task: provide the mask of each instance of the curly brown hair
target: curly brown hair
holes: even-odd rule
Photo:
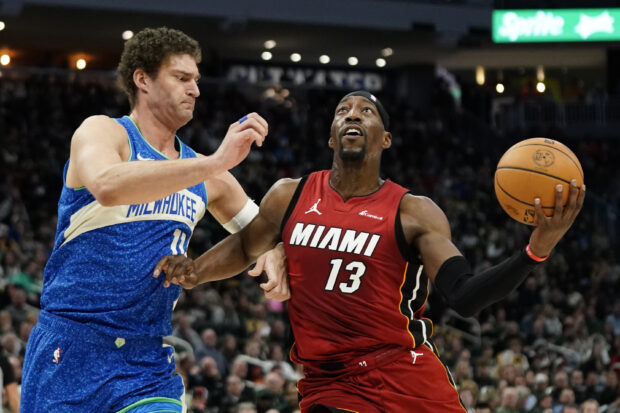
[[[133,79],[133,75],[136,69],[141,68],[151,77],[156,77],[163,63],[170,55],[183,54],[190,54],[199,64],[201,60],[201,51],[198,42],[181,31],[164,27],[148,28],[142,30],[125,43],[117,70],[119,84],[128,97],[132,109],[135,104],[137,89]]]

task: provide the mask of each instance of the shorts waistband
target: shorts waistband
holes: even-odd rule
[[[307,377],[340,377],[344,375],[355,374],[377,368],[390,363],[395,360],[403,354],[410,351],[404,348],[397,347],[393,348],[379,350],[346,362],[339,362],[303,363],[304,367],[304,372]]]
[[[145,336],[131,337],[116,337],[98,331],[83,323],[53,314],[43,310],[39,314],[37,325],[47,330],[51,330],[55,332],[63,332],[74,339],[109,348],[125,349],[136,346],[144,347],[150,345],[162,346],[162,337],[149,337]]]

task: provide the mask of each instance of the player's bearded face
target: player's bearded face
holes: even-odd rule
[[[369,150],[369,146],[370,142],[374,142],[372,137],[381,136],[384,131],[382,122],[375,106],[362,96],[352,96],[340,102],[336,109],[334,118],[331,127],[331,146],[337,152],[338,156],[343,162],[350,163],[362,162],[366,157]]]

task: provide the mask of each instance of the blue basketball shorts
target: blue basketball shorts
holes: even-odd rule
[[[173,347],[163,347],[161,338],[132,338],[112,337],[96,331],[84,324],[41,311],[37,324],[33,329],[28,341],[23,369],[21,401],[21,412],[36,413],[84,413],[93,412],[112,413],[183,412],[182,401],[184,388],[181,377],[174,373]]]

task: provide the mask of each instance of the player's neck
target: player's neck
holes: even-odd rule
[[[378,167],[374,168],[363,164],[347,164],[340,162],[334,162],[330,176],[329,182],[332,188],[341,195],[344,201],[356,196],[363,196],[368,195],[378,190],[383,185],[384,180],[379,177]]]
[[[142,136],[149,144],[162,153],[172,159],[174,159],[179,155],[175,148],[175,142],[176,130],[170,127],[157,118],[153,112],[140,107],[137,104],[131,112],[129,116],[140,132]]]

